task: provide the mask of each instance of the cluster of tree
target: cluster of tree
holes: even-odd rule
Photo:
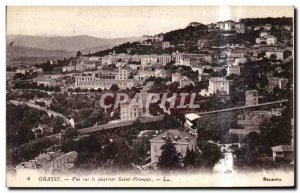
[[[227,70],[225,68],[219,71],[214,71],[214,69],[206,69],[206,67],[203,71],[203,73],[207,73],[211,75],[213,77],[225,77],[227,74]]]
[[[47,138],[43,138],[41,139],[36,139],[22,145],[18,147],[8,148],[7,149],[7,163],[8,167],[10,165],[14,166],[22,162],[31,160],[32,159],[33,159],[40,154],[46,151],[44,150],[55,144],[57,144],[58,141],[54,139]]]
[[[282,114],[282,116],[275,116],[261,125],[259,134],[255,132],[249,133],[246,138],[242,141],[243,145],[234,152],[237,158],[237,162],[242,163],[247,166],[258,167],[261,159],[264,159],[272,156],[272,152],[271,147],[279,145],[286,145],[291,144],[292,130],[290,122],[291,122],[291,113],[286,109]]]
[[[7,114],[6,123],[7,121],[7,147],[16,147],[28,142],[29,141],[35,139],[34,132],[33,134],[32,129],[41,125],[47,126],[44,128],[43,135],[44,136],[55,134],[59,132],[64,129],[64,122],[63,118],[59,117],[49,117],[46,112],[27,107],[28,106],[16,106],[8,103],[6,112]]]
[[[97,89],[92,89],[94,88],[90,89],[82,89],[78,87],[74,88],[76,89],[70,88],[68,88],[68,92],[78,92],[76,93],[85,92],[100,92],[100,94],[103,90],[101,88]]]
[[[28,142],[30,140],[34,139],[34,136],[31,130],[32,129],[37,126],[40,122],[41,117],[46,114],[45,112],[34,109],[32,109],[26,106],[16,106],[8,103],[6,111],[7,117],[6,115],[7,135],[7,147],[15,147]]]
[[[159,44],[159,46],[151,46],[141,45],[141,43],[137,42],[131,42],[133,43],[127,42],[114,47],[110,49],[103,50],[89,55],[87,56],[103,56],[108,55],[113,52],[114,52],[117,54],[124,53],[128,53],[129,49],[131,55],[137,54],[141,55],[146,54],[157,54],[168,53],[168,51],[163,49],[162,48]]]
[[[46,86],[43,84],[39,84],[39,85],[35,82],[27,82],[19,81],[21,82],[16,82],[14,86],[15,89],[37,89],[47,91],[56,92],[60,92],[61,90],[62,89],[58,86],[50,86],[46,85]]]
[[[160,148],[162,152],[157,165],[159,169],[167,171],[174,170],[183,170],[189,168],[199,168],[212,169],[217,162],[223,157],[222,153],[217,145],[208,142],[202,141],[199,145],[200,150],[189,150],[191,149],[187,148],[186,154],[184,157],[179,153],[178,153],[175,146],[170,139],[167,139],[165,144],[160,147],[162,148]]]
[[[207,33],[207,26],[203,24],[199,24],[199,26],[194,26],[196,27],[190,26],[185,27],[187,28],[175,30],[168,32],[164,34],[164,39],[165,41],[169,41],[174,45],[186,43],[189,41],[195,42],[193,43],[196,44],[196,43],[199,38],[200,37]]]
[[[28,73],[24,74],[20,73],[16,73],[13,78],[13,79],[18,80],[29,80],[34,78],[37,77],[37,73],[35,72],[31,73]]]
[[[59,68],[65,66],[70,64],[68,63],[70,63],[72,59],[66,59],[66,58],[63,60],[58,60],[54,63],[52,63],[52,65],[50,60],[45,61],[47,62],[37,63],[35,66],[38,68],[42,68],[43,70],[43,72],[52,72],[55,68]]]
[[[231,112],[224,112],[224,113],[205,115],[198,119],[197,121],[198,135],[198,139],[200,143],[203,140],[211,140],[217,142],[222,142],[227,139],[224,138],[228,132],[230,128],[237,128],[236,124],[237,120],[237,113]]]
[[[7,99],[10,100],[18,100],[23,99],[27,101],[28,101],[36,97],[39,98],[49,98],[49,95],[45,92],[38,90],[23,90],[22,92],[18,92],[10,93],[7,94]]]
[[[265,18],[244,18],[239,20],[244,23],[245,23],[246,26],[255,26],[263,24],[280,25],[287,25],[292,26],[293,24],[293,18],[289,17],[278,17],[276,18],[269,17]]]

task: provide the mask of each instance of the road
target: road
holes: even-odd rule
[[[68,118],[61,114],[57,112],[50,110],[46,109],[48,108],[42,107],[41,106],[28,102],[22,101],[10,100],[9,102],[15,105],[25,105],[31,108],[33,108],[39,110],[44,111],[48,114],[49,118],[52,114],[55,118],[57,116],[63,118],[66,122],[68,124],[74,128],[74,122],[68,119]]]

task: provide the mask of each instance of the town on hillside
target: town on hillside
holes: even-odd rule
[[[293,18],[285,17],[269,18],[242,18],[237,21],[229,20],[205,24],[195,21],[188,23],[185,28],[175,30],[154,35],[143,35],[139,41],[127,42],[102,50],[85,52],[78,50],[73,55],[58,59],[49,57],[43,60],[32,58],[24,64],[21,57],[17,65],[7,65],[6,78],[6,134],[7,170],[16,176],[30,173],[47,174],[64,174],[96,171],[100,173],[127,171],[138,173],[161,171],[167,173],[178,172],[184,173],[197,172],[224,173],[228,175],[242,171],[258,171],[275,170],[293,171],[294,165],[294,35]],[[158,97],[148,105],[146,100],[150,93]],[[12,49],[17,42],[7,42],[7,48]],[[136,96],[142,96],[139,102]]]

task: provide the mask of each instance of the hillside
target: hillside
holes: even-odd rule
[[[35,64],[35,63],[44,61],[48,59],[59,59],[68,58],[76,55],[74,53],[63,50],[47,50],[35,48],[31,48],[18,46],[7,46],[6,49],[6,57],[7,55],[6,61],[7,65],[11,65],[30,64]]]
[[[142,39],[142,37],[129,37],[125,38],[107,39],[83,35],[81,36],[57,36],[53,37],[41,36],[14,35],[7,35],[7,44],[13,43],[14,46],[37,48],[45,50],[65,50],[69,52],[75,52],[80,50],[84,53],[93,52],[101,50],[110,48],[117,45],[127,42],[137,41]]]
[[[164,35],[164,40],[166,41],[170,41],[172,45],[173,44],[176,44],[188,42],[193,41],[198,41],[196,40],[200,38],[198,37],[205,36],[203,35],[207,34],[207,26],[203,24],[198,24],[201,25],[196,27],[188,26],[183,29],[174,30],[166,33]]]
[[[198,24],[200,25],[195,27],[191,26],[187,26],[186,28],[171,31],[164,34],[164,41],[169,41],[173,45],[182,44],[186,44],[186,46],[181,48],[177,48],[178,50],[185,51],[192,51],[196,49],[195,47],[191,48],[190,49],[189,44],[194,45],[200,37],[203,37],[209,35],[207,31],[207,26],[203,24]],[[162,49],[158,42],[158,44],[153,44],[152,46],[148,46],[142,45],[137,42],[127,43],[129,42],[127,42],[114,47],[96,52],[91,52],[91,54],[89,55],[96,56],[103,56],[108,54],[113,51],[114,51],[118,54],[119,53],[125,53],[129,50],[130,50],[130,54],[153,54],[170,53],[175,50],[174,48]],[[188,50],[183,50],[186,49]]]

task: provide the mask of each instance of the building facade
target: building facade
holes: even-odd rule
[[[158,135],[152,139],[150,140],[151,146],[151,162],[157,162],[162,152],[161,150],[161,146],[165,144],[167,139],[170,139],[175,146],[178,153],[180,153],[183,158],[186,154],[187,149],[191,150],[196,151],[198,150],[197,143],[197,137],[196,135],[192,135],[183,131],[175,129],[170,129]]]
[[[257,105],[259,103],[258,100],[258,91],[256,90],[249,90],[245,92],[245,105],[248,106],[253,105]]]
[[[208,89],[209,93],[213,93],[224,92],[225,94],[229,94],[230,90],[229,92],[229,81],[226,79],[219,77],[214,77],[209,79],[209,85]]]

